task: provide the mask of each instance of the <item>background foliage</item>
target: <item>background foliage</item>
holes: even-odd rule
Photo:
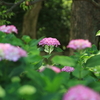
[[[59,0],[57,1],[53,0],[49,0],[47,1],[43,1],[42,6],[42,8],[39,15],[37,26],[37,38],[40,38],[42,36],[50,37],[54,37],[60,40],[61,40],[62,47],[66,45],[66,44],[69,40],[70,24],[71,5],[72,1],[71,0],[65,1],[67,0]],[[15,25],[18,29],[19,31],[19,35],[17,36],[21,35],[23,22],[24,21],[23,18],[25,13],[29,7],[24,4],[26,3],[24,3],[19,6],[21,7],[17,7],[13,10],[14,11],[6,14],[7,15],[0,13],[2,14],[1,23],[0,23],[1,25],[6,24],[11,24]],[[6,11],[9,7],[10,6],[5,7],[7,6],[0,6],[0,11]],[[10,0],[9,2],[14,3],[14,0]]]
[[[37,37],[45,36],[48,37],[56,37],[57,39],[61,40],[61,44],[64,45],[69,41],[69,36],[70,26],[70,22],[71,6],[71,1],[61,0],[56,1],[54,0],[47,0],[49,1],[44,1],[43,6],[42,4],[42,8],[39,15],[37,26]]]

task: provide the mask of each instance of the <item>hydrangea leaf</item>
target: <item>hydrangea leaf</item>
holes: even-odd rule
[[[100,55],[95,55],[97,56],[93,56],[89,58],[85,64],[86,67],[94,67],[100,65]]]
[[[74,66],[75,64],[75,60],[73,58],[66,56],[54,56],[52,59],[52,61],[53,63],[60,64],[64,66]]]
[[[96,36],[100,36],[100,29],[96,34]]]

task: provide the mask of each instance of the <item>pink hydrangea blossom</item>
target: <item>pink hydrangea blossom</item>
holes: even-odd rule
[[[91,47],[91,43],[87,40],[81,39],[77,39],[75,40],[71,40],[68,45],[67,48],[71,48],[75,50],[78,49],[79,50],[84,49],[88,47]]]
[[[50,38],[45,38],[40,41],[39,44],[40,45],[45,46],[43,45],[48,45],[48,46],[52,45],[58,47],[56,46],[60,45],[60,42],[55,38],[54,38],[48,37]]]
[[[52,67],[48,67],[54,71],[54,72],[59,73],[61,72],[61,69],[55,66],[50,66]]]
[[[7,59],[5,60],[13,61],[17,61],[19,58],[27,56],[27,55],[26,51],[25,51],[19,47],[13,46],[7,43],[6,44],[0,43],[0,60]]]
[[[74,71],[74,68],[72,67],[66,66],[62,68],[61,71],[70,72]]]
[[[55,66],[48,65],[46,66],[42,66],[39,70],[39,72],[43,72],[46,68],[48,68],[52,70],[56,73],[60,73],[61,71],[61,69]]]
[[[64,100],[100,100],[100,94],[97,93],[91,89],[85,86],[81,85],[77,85],[77,86],[72,87],[67,91],[68,92],[64,94],[63,99]]]
[[[10,33],[15,32],[17,35],[18,31],[14,25],[10,25],[6,26],[7,25],[3,25],[1,26],[0,27],[0,31],[7,33]]]

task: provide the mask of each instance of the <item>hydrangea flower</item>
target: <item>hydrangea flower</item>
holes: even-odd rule
[[[74,71],[74,68],[72,67],[66,66],[62,68],[61,71],[70,72]]]
[[[84,49],[88,47],[91,47],[91,43],[87,40],[81,39],[77,39],[75,40],[71,40],[68,45],[67,48],[71,48],[75,50],[79,49],[78,50]]]
[[[63,99],[64,100],[100,100],[100,95],[91,89],[85,86],[81,85],[77,85],[77,86],[72,87],[67,91],[68,92],[64,94]]]
[[[26,51],[25,51],[19,47],[13,46],[7,43],[6,44],[0,43],[0,60],[7,59],[5,60],[13,61],[17,61],[20,57],[24,57],[28,55],[27,54]]]
[[[55,66],[52,66],[49,65],[45,66],[41,66],[39,70],[37,71],[42,72],[47,68],[48,68],[52,70],[56,73],[60,73],[61,71],[61,69]]]
[[[15,32],[17,35],[18,31],[14,25],[10,25],[6,26],[7,25],[3,25],[1,26],[0,27],[0,31],[7,33],[10,33]]]
[[[49,68],[54,71],[54,72],[59,73],[61,72],[60,68],[59,68],[55,66],[50,66]]]
[[[60,43],[56,38],[54,38],[48,37],[50,38],[45,38],[40,41],[39,44],[40,45],[44,46],[44,51],[50,54],[51,54],[51,53],[54,49],[54,45],[56,47],[61,44]]]
[[[40,41],[39,44],[40,45],[44,46],[44,51],[50,54],[51,54],[51,53],[54,49],[54,45],[56,47],[61,44],[60,43],[56,38],[54,38],[48,37],[50,38],[45,38]]]
[[[58,47],[56,46],[60,45],[60,42],[55,38],[48,37],[50,38],[45,38],[40,41],[39,44],[40,45],[45,46],[43,45],[47,45],[50,46],[50,45]]]

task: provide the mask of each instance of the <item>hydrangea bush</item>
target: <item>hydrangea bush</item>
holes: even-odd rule
[[[12,25],[2,25],[4,26],[0,26],[0,100],[100,100],[100,86],[99,88],[100,80],[100,60],[99,62],[100,56],[100,51],[98,50],[97,50],[96,46],[91,44],[88,40],[81,39],[71,40],[67,46],[65,47],[75,50],[74,55],[70,56],[59,55],[53,56],[51,59],[52,52],[56,50],[61,45],[59,41],[55,38],[49,37],[43,38],[43,37],[37,40],[33,39],[26,35],[22,36],[20,39],[15,36],[15,33],[18,34],[18,31],[16,27]],[[43,51],[47,53],[46,55],[41,55],[41,51],[40,47],[42,47],[42,53]],[[61,52],[63,50],[59,49],[57,51],[57,52]],[[47,60],[51,61],[51,63],[48,63]]]

